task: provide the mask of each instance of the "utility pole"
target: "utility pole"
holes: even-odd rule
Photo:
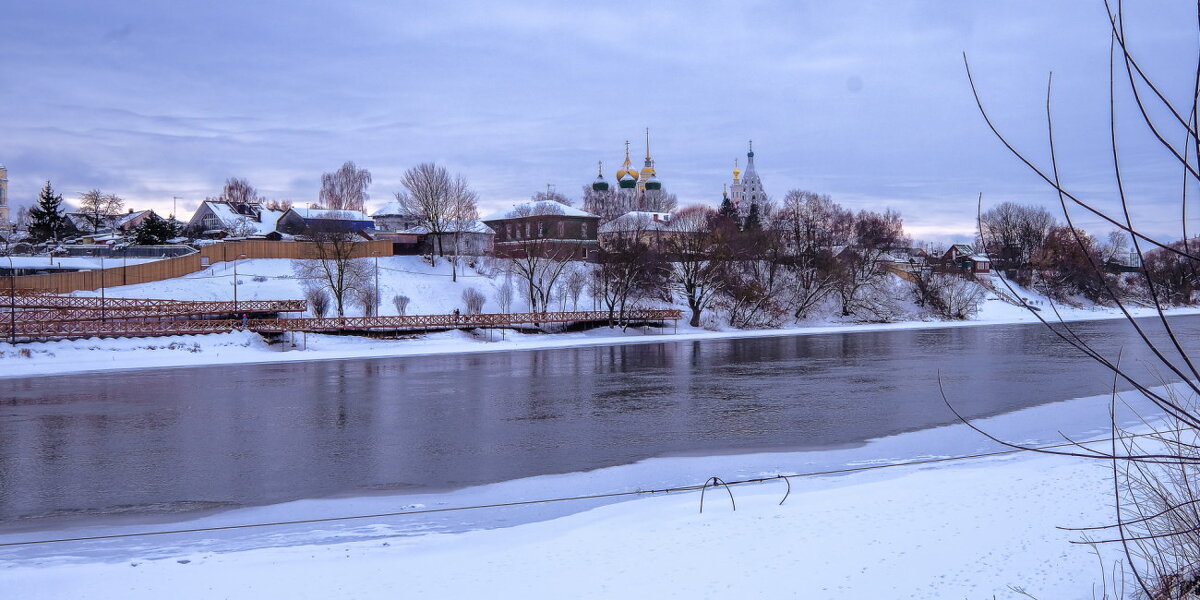
[[[102,323],[106,322],[105,301],[105,268],[104,255],[100,253],[101,267],[101,300],[100,304],[101,312],[101,319]]]
[[[379,312],[380,302],[379,270],[379,251],[371,251],[374,258],[375,275],[374,310],[374,316],[378,316]]]
[[[15,344],[16,333],[15,288],[15,269],[11,255],[7,256],[10,266],[10,317],[11,321],[10,344]]]
[[[237,294],[238,278],[237,269],[238,259],[246,257],[246,254],[239,254],[233,261],[234,272],[233,285],[233,297],[235,318],[237,318],[238,308],[238,298]]]

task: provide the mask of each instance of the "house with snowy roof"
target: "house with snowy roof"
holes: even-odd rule
[[[692,235],[693,234],[676,230],[671,227],[672,214],[665,212],[631,211],[620,216],[600,226],[598,230],[598,239],[600,246],[606,248],[620,240],[631,241],[635,240],[653,247],[661,248],[666,241],[672,236],[681,234]]]
[[[598,231],[600,216],[550,200],[524,202],[480,219],[485,224],[495,232],[493,255],[503,258],[522,258],[535,255],[563,260],[590,260],[595,258],[599,252]]]
[[[991,271],[991,258],[985,253],[978,253],[968,244],[954,244],[942,257],[942,264],[947,265],[953,265],[976,274],[985,274]]]
[[[420,226],[418,220],[407,213],[397,201],[392,201],[370,214],[376,230],[382,232],[400,232]]]
[[[200,204],[185,228],[193,237],[210,239],[231,237],[244,238],[290,237],[302,232],[306,224],[304,219],[292,209],[284,210],[269,208],[259,203],[206,200]]]
[[[334,229],[352,232],[361,232],[375,228],[375,222],[363,211],[353,210],[313,208],[293,208],[287,211],[297,216],[302,220],[305,229],[311,228],[326,229]]]

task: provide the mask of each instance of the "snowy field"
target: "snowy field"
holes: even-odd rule
[[[845,323],[834,320],[814,321],[786,328],[762,330],[710,330],[690,327],[684,322],[666,329],[596,329],[591,331],[551,335],[493,331],[432,333],[395,340],[309,334],[294,337],[295,345],[269,345],[256,335],[240,332],[206,335],[116,339],[95,339],[17,344],[0,343],[0,377],[24,377],[104,370],[385,357],[553,348],[572,346],[829,333],[837,332],[950,327],[1037,322],[1035,317],[1026,310],[990,296],[974,319],[960,322],[910,321],[886,324]],[[470,286],[485,294],[484,312],[497,312],[496,290],[504,275],[487,276],[471,268],[460,269],[458,281],[452,281],[449,263],[441,261],[433,268],[419,257],[379,258],[379,278],[383,315],[396,314],[390,298],[399,294],[411,298],[407,314],[445,314],[464,307],[461,292]],[[177,279],[106,289],[110,297],[222,300],[233,299],[234,263],[222,262],[202,271]],[[236,267],[239,299],[298,299],[303,297],[301,283],[293,276],[292,261],[279,259],[241,260]],[[1059,310],[1066,321],[1121,318],[1116,309],[1063,307]],[[1048,303],[1038,294],[1023,290],[1021,294],[1048,310]],[[592,310],[591,300],[581,299],[580,306],[560,306],[564,309]],[[1170,314],[1200,314],[1200,308],[1173,309]],[[347,306],[347,316],[362,315],[361,307]],[[516,312],[528,309],[518,296],[512,310]],[[1152,315],[1149,309],[1136,309],[1139,315]]]
[[[240,530],[0,548],[0,581],[10,598],[523,598],[762,597],[835,598],[1020,598],[1017,587],[1039,598],[1091,598],[1103,574],[1091,548],[1070,543],[1080,535],[1056,527],[1091,526],[1110,522],[1108,467],[1101,462],[1023,454],[909,465],[898,462],[998,450],[963,426],[949,426],[872,441],[864,446],[818,452],[663,458],[586,473],[541,477],[440,494],[314,500],[232,511],[184,522],[0,535],[0,544],[38,539],[434,509],[700,483],[711,474],[727,479],[810,472],[838,466],[897,465],[849,474],[794,478],[785,503],[782,480],[734,487],[735,512],[724,490],[708,490],[702,515],[697,492],[644,496],[621,502],[584,501]],[[1055,442],[1054,424],[1068,424],[1069,433],[1090,439],[1105,437],[1105,398],[1089,398],[1041,406],[983,421],[986,428],[1019,441]],[[1120,558],[1109,548],[1105,558]]]

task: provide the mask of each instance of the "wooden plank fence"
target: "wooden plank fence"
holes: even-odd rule
[[[201,247],[195,254],[125,266],[118,266],[86,271],[10,277],[8,282],[1,282],[18,290],[36,291],[61,294],[76,291],[89,291],[107,287],[138,284],[175,278],[197,272],[215,263],[239,259],[265,259],[269,258],[300,259],[312,256],[315,246],[312,242],[276,242],[263,240],[231,241]],[[392,256],[392,242],[385,240],[364,241],[355,245],[355,257]],[[104,261],[119,264],[119,257]]]

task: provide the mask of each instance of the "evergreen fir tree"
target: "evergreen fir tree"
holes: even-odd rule
[[[62,207],[63,197],[59,194],[55,194],[49,181],[47,181],[40,194],[36,205],[29,210],[30,223],[28,229],[29,234],[32,239],[39,242],[51,239],[58,240],[66,226],[66,219]]]
[[[756,202],[752,202],[746,218],[742,226],[743,231],[759,231],[762,229],[762,225],[759,204]]]
[[[737,211],[729,197],[725,196],[718,210],[718,215],[721,217],[731,219],[735,221],[738,219]]]
[[[173,221],[166,220],[152,212],[134,229],[135,245],[155,245],[162,244],[176,236],[177,232]]]

